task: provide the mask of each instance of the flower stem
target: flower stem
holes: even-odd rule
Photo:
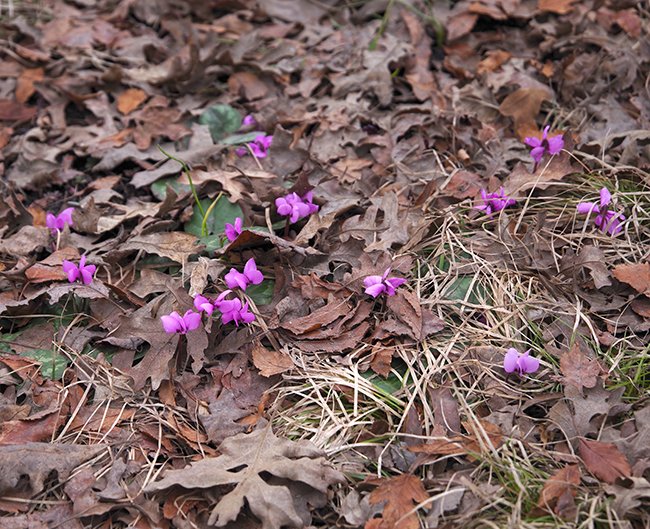
[[[169,159],[173,160],[181,164],[183,171],[188,178],[189,184],[197,206],[202,216],[203,221],[205,222],[205,212],[202,205],[199,200],[198,195],[191,176],[189,166],[182,160],[168,153],[159,145],[156,145],[163,155],[165,155]]]

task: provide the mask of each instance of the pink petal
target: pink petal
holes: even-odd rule
[[[224,278],[229,289],[233,289],[239,287],[243,290],[245,290],[248,283],[245,275],[239,272],[235,269],[231,268],[230,273],[226,274]]]
[[[588,214],[592,212],[593,211],[597,213],[599,212],[599,208],[598,207],[595,203],[591,202],[582,202],[577,205],[577,212],[581,214]]]
[[[170,314],[161,317],[161,322],[165,331],[170,334],[179,332],[182,328],[182,319],[180,315],[175,311]]]
[[[533,148],[530,153],[531,156],[537,164],[538,163],[542,160],[544,154],[545,148],[542,146],[534,148]]]
[[[611,194],[608,190],[607,188],[602,188],[600,191],[600,206],[603,207],[607,206],[610,203],[611,199]]]
[[[403,278],[390,278],[386,280],[387,286],[387,287],[390,286],[389,291],[389,295],[393,295],[390,293],[391,287],[393,292],[400,286],[405,283],[406,283],[407,280]]]
[[[365,289],[365,293],[375,298],[381,294],[386,290],[386,286],[384,284],[380,283],[381,284],[372,285]]]
[[[503,364],[504,370],[508,373],[514,372],[518,365],[518,361],[520,354],[516,349],[510,348],[506,353]]]
[[[559,153],[563,149],[564,145],[563,135],[560,134],[548,139],[548,150],[551,155],[555,155]]]
[[[536,148],[540,146],[541,146],[541,140],[536,137],[526,137],[524,141],[525,144],[531,147]]]
[[[195,312],[191,310],[188,310],[183,317],[184,322],[187,330],[193,330],[199,327],[201,323],[201,317],[200,313]]]
[[[58,219],[62,221],[64,224],[72,225],[73,223],[72,214],[75,208],[71,207],[64,210],[58,215]]]
[[[255,262],[253,257],[246,262],[244,270],[244,274],[249,282],[256,285],[261,283],[264,278],[262,273],[258,270]]]
[[[51,213],[47,213],[46,218],[46,226],[52,230],[56,230],[57,228],[57,218]]]
[[[528,352],[525,352],[519,360],[520,370],[526,373],[532,373],[538,370],[540,366],[540,360],[530,356]]]
[[[383,277],[378,275],[374,275],[372,276],[367,276],[364,280],[364,284],[367,288],[368,287],[375,285],[380,284],[383,282]]]
[[[79,278],[80,272],[77,266],[73,263],[69,261],[64,260],[62,264],[63,270],[66,274],[69,282],[73,283]]]
[[[96,265],[88,265],[79,269],[81,274],[82,282],[87,285],[92,283],[93,277],[96,270]]]

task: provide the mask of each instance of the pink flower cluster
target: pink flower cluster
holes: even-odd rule
[[[238,235],[242,233],[242,229],[243,223],[242,218],[236,217],[234,224],[226,223],[224,231],[227,238],[229,242],[235,241]]]
[[[542,159],[545,153],[547,152],[552,156],[558,154],[563,149],[564,145],[563,135],[559,134],[549,138],[548,133],[551,126],[546,126],[543,131],[542,138],[532,137],[526,137],[524,141],[528,146],[532,147],[530,154],[537,165]]]
[[[79,265],[76,265],[72,262],[64,259],[62,265],[64,272],[67,276],[69,282],[73,283],[79,279],[83,284],[88,285],[92,283],[93,277],[96,270],[96,265],[86,265],[86,255],[81,256]]]
[[[72,226],[73,222],[72,215],[74,208],[70,207],[65,209],[55,216],[53,213],[47,212],[46,219],[46,226],[50,229],[53,236],[56,236],[57,231],[62,231],[66,225]]]
[[[503,187],[501,187],[498,192],[489,193],[484,189],[481,190],[481,194],[484,204],[476,206],[474,208],[483,211],[489,216],[493,213],[498,212],[508,207],[515,205],[517,201],[505,195]]]
[[[255,320],[255,315],[248,311],[248,301],[242,305],[240,298],[228,299],[225,298],[233,291],[227,290],[222,293],[213,301],[202,295],[197,295],[194,300],[194,306],[200,312],[206,312],[210,317],[215,309],[219,310],[222,314],[222,323],[226,324],[232,321],[238,326],[240,321],[246,323],[250,323]]]
[[[313,193],[310,191],[301,197],[296,193],[291,193],[283,197],[276,198],[275,203],[278,214],[282,216],[286,216],[290,217],[290,222],[294,223],[301,219],[306,217],[319,210],[319,206],[313,203]]]
[[[594,224],[604,232],[614,236],[622,231],[622,225],[626,218],[623,214],[606,208],[611,203],[612,196],[606,187],[600,190],[600,200],[599,204],[592,202],[580,202],[577,206],[577,212],[583,214],[591,215],[592,212],[598,214],[594,219]]]
[[[510,373],[517,371],[521,376],[525,373],[532,373],[538,370],[540,363],[539,359],[529,356],[530,350],[520,353],[515,348],[510,348],[506,353],[503,365],[505,372]]]
[[[245,291],[248,285],[252,284],[256,285],[261,283],[264,279],[262,273],[257,268],[254,258],[251,258],[246,262],[243,273],[239,272],[235,268],[231,268],[224,278],[229,289],[233,289],[238,287]]]
[[[253,141],[247,144],[253,154],[257,158],[265,158],[268,154],[273,139],[272,135],[261,134],[256,136]],[[243,146],[236,149],[235,152],[238,157],[242,157],[249,153],[249,149]]]
[[[368,276],[364,279],[365,293],[375,298],[382,294],[386,294],[388,296],[394,296],[397,288],[406,282],[406,279],[400,278],[388,278],[389,273],[391,272],[391,268],[388,268],[383,275],[376,275]]]

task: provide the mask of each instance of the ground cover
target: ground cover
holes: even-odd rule
[[[642,2],[551,0],[408,1],[206,0],[49,1],[0,3],[0,452],[0,527],[57,528],[335,527],[350,528],[640,528],[650,526],[650,360],[650,200],[649,11]]]

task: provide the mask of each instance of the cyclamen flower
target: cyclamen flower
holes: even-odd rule
[[[540,139],[536,137],[526,137],[524,141],[528,146],[533,147],[530,153],[536,164],[540,162],[547,151],[550,155],[556,155],[563,149],[564,145],[563,134],[558,134],[548,139],[548,132],[551,126],[546,126],[543,131],[542,138]]]
[[[71,284],[80,279],[85,285],[92,284],[93,276],[96,270],[96,265],[86,265],[86,256],[83,255],[78,266],[68,260],[64,260],[62,264],[63,270]]]
[[[517,371],[521,376],[525,373],[532,373],[538,370],[541,361],[533,357],[529,356],[530,350],[520,354],[516,349],[510,348],[506,353],[503,365],[505,372],[510,373]]]
[[[237,217],[234,222],[234,225],[230,223],[225,223],[225,234],[227,238],[230,242],[234,241],[237,237],[242,231],[242,225],[243,223],[241,218]]]
[[[210,316],[213,312],[215,307],[214,303],[204,296],[202,295],[196,295],[194,299],[194,306],[198,312],[206,312]]]
[[[512,199],[505,195],[503,187],[501,187],[498,192],[489,193],[484,189],[481,190],[481,194],[484,204],[474,208],[485,212],[488,216],[494,213],[516,204],[516,200]]]
[[[241,300],[237,298],[230,300],[226,300],[222,299],[219,303],[218,307],[222,314],[222,323],[226,324],[233,321],[237,327],[240,321],[246,323],[250,323],[256,319],[254,314],[248,311],[248,301],[242,306]]]
[[[168,315],[161,316],[161,322],[166,333],[173,334],[175,333],[180,334],[186,334],[188,331],[196,329],[201,325],[201,315],[189,309],[182,317],[176,310]]]
[[[243,118],[242,123],[242,127],[246,127],[255,125],[256,121],[252,114],[248,114]]]
[[[253,154],[257,158],[264,158],[268,155],[268,151],[272,143],[273,137],[270,135],[260,134],[254,138],[253,142],[247,144]],[[236,156],[242,157],[246,155],[249,151],[246,147],[240,147],[235,150]]]
[[[593,212],[598,213],[594,220],[594,224],[599,227],[602,231],[612,235],[616,235],[622,231],[622,225],[626,218],[623,214],[606,208],[611,203],[611,194],[607,188],[602,188],[600,192],[600,203],[598,204],[591,202],[582,202],[577,205],[577,212],[583,214],[589,215]]]
[[[231,268],[230,272],[227,273],[224,278],[229,289],[233,289],[239,287],[244,291],[250,283],[255,285],[260,284],[263,280],[263,275],[257,268],[257,267],[253,257],[246,262],[243,273],[238,272],[235,268]]]
[[[63,210],[56,217],[53,213],[48,212],[46,216],[46,225],[51,231],[53,235],[56,235],[57,231],[62,231],[66,225],[72,226],[73,222],[72,217],[72,213],[75,209],[71,207]]]
[[[391,268],[388,268],[383,275],[379,275],[369,276],[364,279],[364,285],[366,286],[365,293],[375,298],[384,293],[390,296],[395,295],[396,289],[401,285],[405,283],[407,279],[399,278],[388,278],[388,274],[391,272]]]
[[[294,223],[301,219],[306,217],[319,210],[319,206],[313,203],[313,193],[310,191],[303,196],[302,198],[294,192],[289,194],[284,197],[280,197],[275,200],[275,204],[279,215],[284,216],[290,216],[290,222]]]

